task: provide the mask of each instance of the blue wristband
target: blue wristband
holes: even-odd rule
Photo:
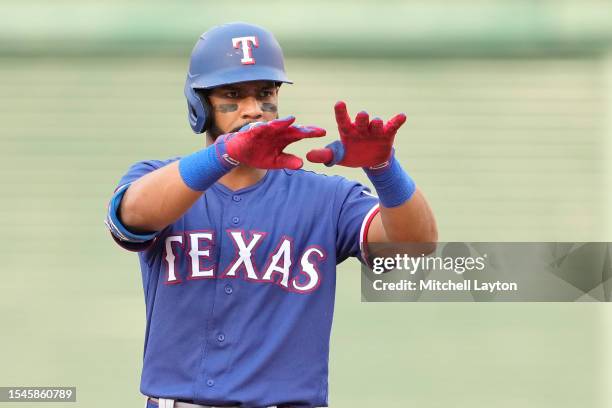
[[[179,171],[182,178],[186,185],[193,190],[198,191],[205,191],[217,181],[221,177],[240,164],[229,157],[226,151],[225,142],[221,139],[212,145],[204,149],[182,158],[179,162]]]
[[[391,159],[385,165],[374,168],[363,168],[366,174],[374,186],[378,194],[380,202],[384,207],[389,208],[397,207],[410,199],[416,190],[416,186],[413,180],[404,170],[395,158],[393,153]]]
[[[141,243],[146,242],[154,238],[159,232],[155,232],[147,234],[137,234],[130,231],[126,228],[120,220],[117,214],[122,199],[130,184],[127,184],[120,187],[113,196],[109,204],[107,217],[106,220],[106,224],[113,235],[119,239],[119,240],[134,243]]]

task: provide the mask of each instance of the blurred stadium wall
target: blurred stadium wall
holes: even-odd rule
[[[612,241],[612,172],[610,168],[612,125],[612,3],[601,1],[320,1],[74,1],[5,1],[0,2],[0,168],[2,175],[0,210],[2,277],[0,292],[1,362],[0,385],[77,385],[79,406],[141,405],[138,388],[144,317],[136,258],[114,247],[102,224],[106,202],[121,173],[134,161],[185,154],[203,145],[188,127],[182,89],[189,53],[198,36],[210,26],[229,21],[249,21],[272,29],[284,48],[289,75],[296,83],[281,90],[281,113],[296,114],[299,121],[334,129],[332,105],[343,98],[353,113],[363,109],[386,118],[399,111],[407,112],[408,121],[397,137],[399,158],[425,192],[438,218],[441,241]],[[339,266],[338,296],[332,341],[330,402],[332,407],[440,407],[602,407],[610,400],[610,315],[606,304],[360,304],[358,264],[352,260]],[[367,181],[361,172],[342,168],[307,168]],[[302,154],[314,145],[307,141],[291,150]]]

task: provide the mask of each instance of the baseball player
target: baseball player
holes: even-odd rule
[[[328,354],[334,304],[336,265],[351,256],[366,262],[361,251],[365,243],[394,241],[433,242],[437,239],[434,217],[423,196],[394,156],[393,138],[406,119],[402,113],[385,122],[360,111],[353,122],[341,101],[334,106],[340,140],[307,154],[307,159],[315,163],[363,168],[377,192],[377,197],[362,185],[339,176],[329,176],[302,170],[302,158],[282,152],[286,146],[304,139],[323,137],[327,132],[320,127],[296,125],[294,116],[278,118],[278,94],[282,83],[291,83],[286,76],[281,48],[270,32],[252,24],[232,23],[213,28],[201,36],[192,53],[185,87],[190,125],[196,134],[206,133],[206,148],[181,158],[136,162],[122,177],[108,207],[107,224],[116,243],[139,254],[146,307],[146,323],[141,391],[147,398],[147,407],[315,407],[328,405]]]

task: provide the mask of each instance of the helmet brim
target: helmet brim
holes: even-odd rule
[[[273,67],[261,66],[243,66],[241,67],[229,69],[209,75],[202,75],[189,78],[193,89],[209,89],[225,85],[245,82],[258,81],[268,81],[292,84],[293,82],[289,80],[284,72]]]

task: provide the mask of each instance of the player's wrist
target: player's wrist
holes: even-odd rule
[[[396,158],[393,150],[391,156],[387,161],[375,166],[368,167],[363,169],[375,188],[381,203],[384,207],[389,208],[397,207],[410,199],[416,190],[416,186],[414,181],[402,167]]]
[[[224,140],[220,140],[219,142],[199,151],[184,157],[179,161],[179,173],[184,183],[190,188],[195,191],[205,191],[211,186],[220,178],[239,165],[237,161],[231,158],[227,152],[226,146]]]
[[[230,140],[235,137],[238,133],[229,133],[220,136],[213,145],[215,148],[216,158],[221,165],[225,168],[231,170],[241,164],[239,161],[230,155],[229,148]]]
[[[370,166],[362,167],[366,174],[371,175],[379,175],[383,174],[388,171],[391,167],[394,161],[396,161],[395,156],[395,150],[392,146],[386,160],[374,165]]]

